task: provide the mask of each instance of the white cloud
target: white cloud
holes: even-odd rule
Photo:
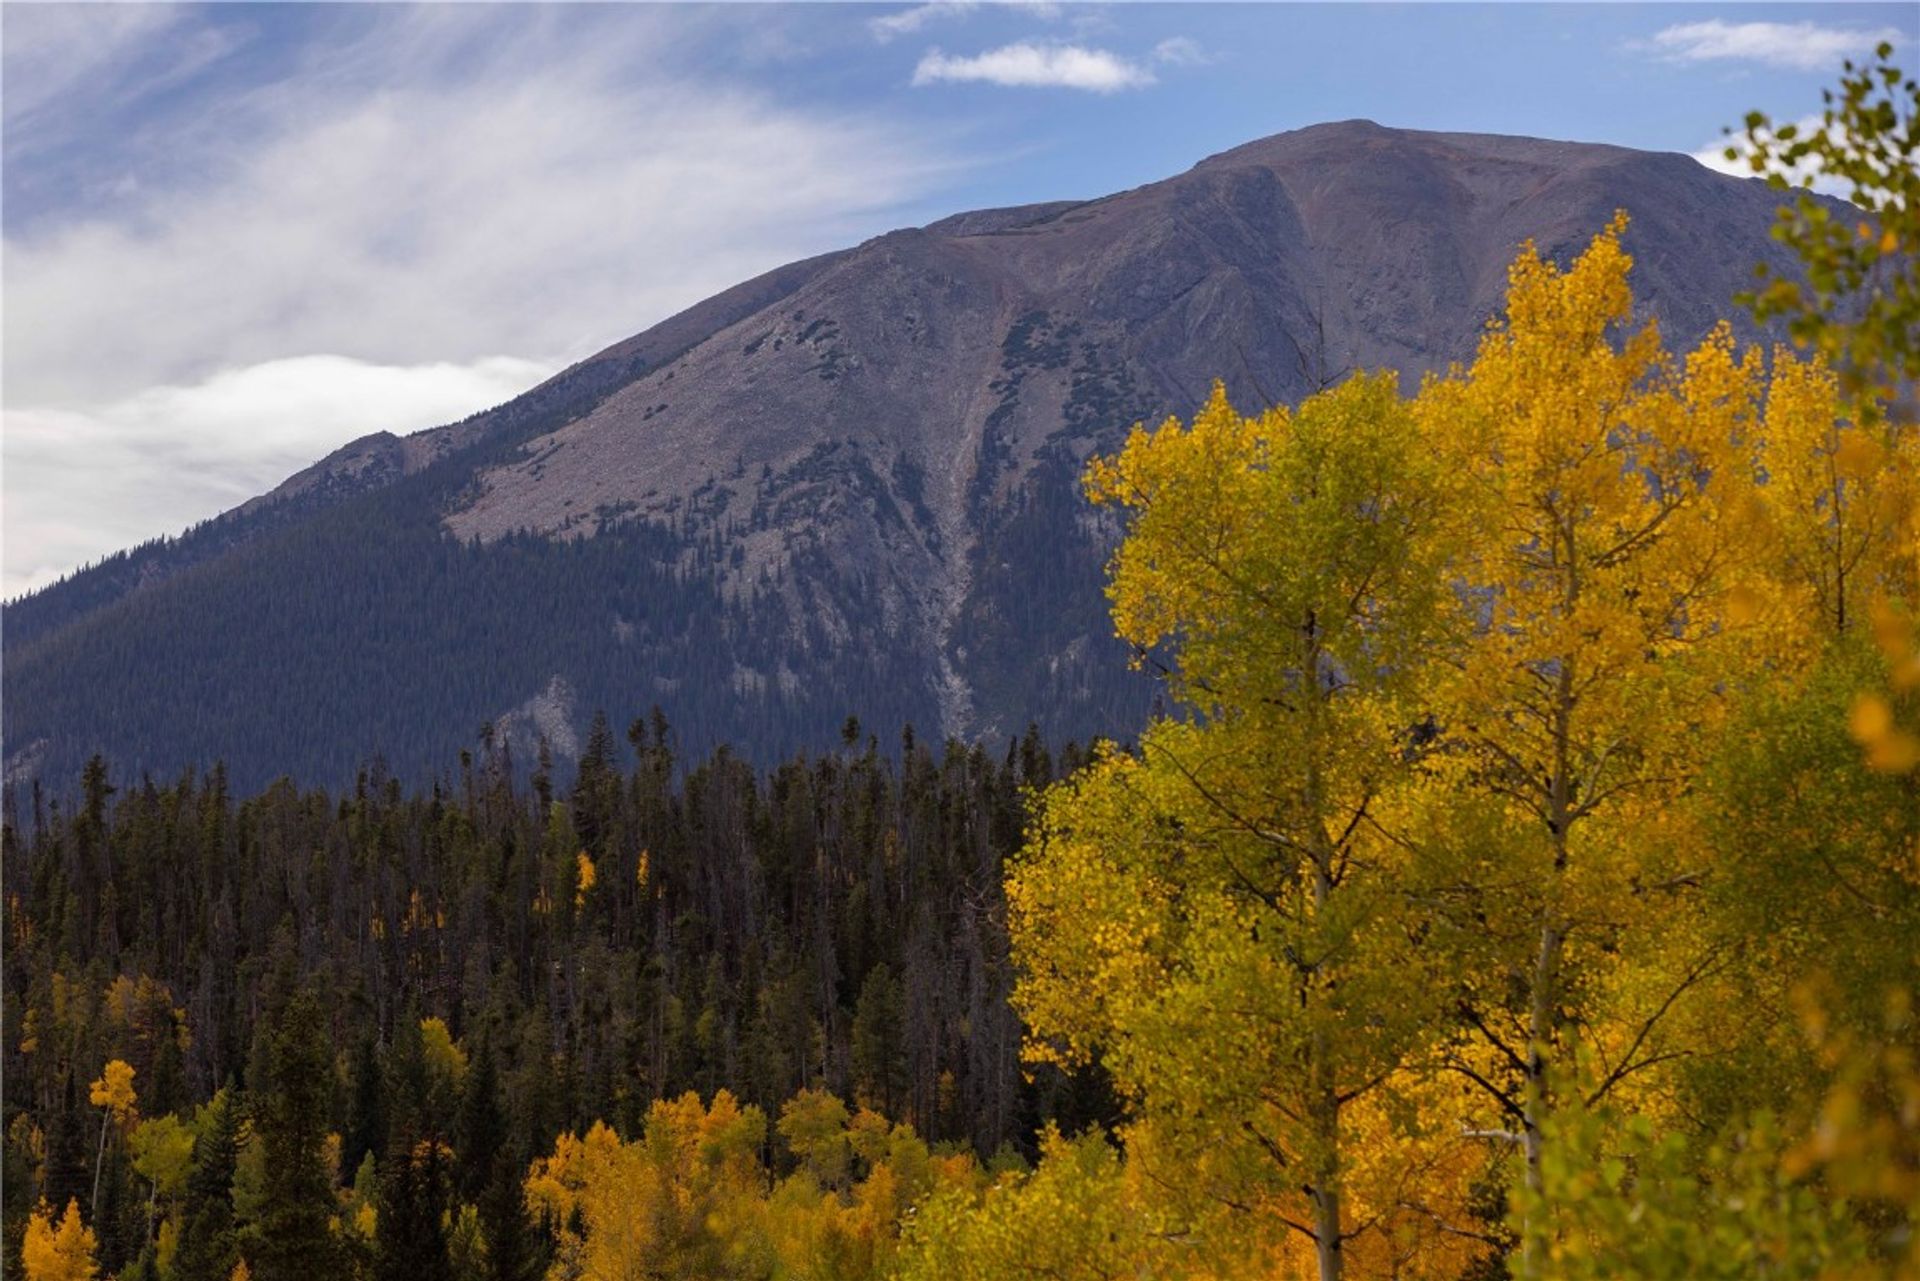
[[[919,61],[912,81],[917,87],[944,82],[980,82],[1012,87],[1059,87],[1101,93],[1108,93],[1151,85],[1156,79],[1150,70],[1110,52],[1073,45],[1045,45],[1022,41],[970,57],[951,57],[934,48]]]
[[[1752,151],[1743,134],[1731,134],[1714,143],[1705,144],[1689,153],[1699,163],[1717,172],[1743,178],[1753,178],[1765,175],[1755,173],[1748,159]],[[1779,170],[1796,187],[1804,177],[1812,176],[1812,190],[1823,194],[1847,199],[1853,189],[1849,183],[1821,175],[1816,167],[1807,161],[1789,170]],[[1826,127],[1819,115],[1809,115],[1793,123],[1803,138]],[[1725,153],[1731,147],[1736,153],[1736,158],[1728,159]]]
[[[1880,42],[1903,43],[1903,34],[1892,26],[1873,29],[1823,26],[1810,21],[1787,23],[1762,21],[1731,23],[1718,18],[1669,26],[1654,35],[1644,46],[1667,60],[1690,63],[1714,60],[1738,60],[1797,70],[1820,71],[1835,68],[1844,58],[1868,56]]]
[[[0,594],[8,598],[45,585],[78,564],[159,535],[169,535],[271,488],[345,442],[382,429],[400,434],[456,420],[509,399],[556,371],[554,365],[499,356],[461,365],[384,366],[337,356],[304,356],[224,371],[189,386],[156,386],[99,406],[10,406],[5,412],[4,530],[6,551]]]
[[[793,109],[757,91],[699,76],[685,43],[696,23],[738,20],[717,10],[680,22],[647,7],[343,6],[318,15],[353,38],[322,43],[297,70],[257,86],[211,91],[176,118],[156,118],[138,151],[154,158],[109,205],[6,227],[4,388],[8,589],[230,506],[356,435],[443,422],[476,407],[448,370],[484,371],[500,352],[543,368],[589,353],[758,272],[907,222],[906,209],[956,173],[942,138],[865,116]],[[281,370],[300,358],[339,359],[357,414],[316,411],[309,380],[300,406],[257,399],[244,416],[221,410],[231,370]],[[36,116],[56,124],[88,109],[85,80],[41,91]],[[194,460],[141,477],[150,456]],[[10,104],[17,47],[6,50]],[[369,368],[415,372],[376,379]]]

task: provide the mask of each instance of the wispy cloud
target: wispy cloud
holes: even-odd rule
[[[988,6],[1021,11],[1035,18],[1050,21],[1060,16],[1063,7],[1055,0],[983,0],[928,0],[930,1],[869,19],[868,27],[876,39],[884,43],[900,36],[917,33],[929,25],[944,20],[966,16]]]
[[[99,87],[113,82],[115,73],[156,46],[157,38],[180,20],[182,11],[176,6],[131,4],[104,6],[91,12],[79,5],[12,5],[0,13],[7,53],[4,115],[6,130],[17,135],[34,134],[40,112],[50,103],[83,86]]]
[[[6,579],[9,588],[227,507],[357,434],[443,422],[533,382],[538,370],[592,351],[762,270],[881,231],[958,171],[944,138],[866,115],[792,106],[754,88],[694,76],[684,21],[665,22],[647,7],[606,6],[560,14],[543,6],[447,6],[303,9],[328,29],[295,72],[259,83],[195,85],[177,118],[156,116],[139,152],[154,157],[116,200],[21,224],[10,204],[2,257],[9,324],[4,348]],[[359,390],[351,420],[266,396],[237,418],[206,387],[284,385],[285,361],[321,357],[414,374],[349,379]],[[126,458],[131,476],[170,441],[207,441],[188,467],[151,465],[147,479],[95,502],[112,457]],[[33,109],[55,125],[91,108],[86,81],[42,88]],[[483,361],[505,352],[525,363],[516,381]],[[218,6],[182,11],[181,23],[228,21]],[[5,50],[10,111],[19,47]],[[74,6],[107,20],[125,6]],[[132,35],[114,67],[140,57]],[[148,27],[150,37],[177,39],[181,29]],[[65,154],[34,158],[43,173]],[[476,384],[448,370],[482,371]]]
[[[1021,41],[969,57],[949,56],[934,48],[921,59],[913,76],[913,85],[974,82],[1013,87],[1058,87],[1106,94],[1151,85],[1156,81],[1150,69],[1106,50],[1075,45],[1052,45]]]
[[[217,96],[179,134],[154,138],[192,151],[188,182],[172,172],[111,211],[7,230],[4,252],[10,320],[5,359],[7,401],[64,400],[194,380],[216,368],[321,352],[401,364],[470,360],[504,351],[544,359],[608,343],[762,269],[872,233],[892,210],[954,173],[939,144],[882,120],[789,107],[751,89],[703,80],[697,91],[673,71],[674,51],[649,40],[649,10],[610,9],[607,22],[549,22],[543,9],[426,6],[396,10],[300,78],[250,94],[229,113]],[[197,135],[227,114],[245,119],[243,130]]]
[[[902,35],[915,34],[931,23],[945,19],[959,17],[971,12],[979,7],[977,0],[933,0],[929,2],[869,19],[868,26],[874,37],[884,43]]]
[[[1164,65],[1183,67],[1193,67],[1207,65],[1213,61],[1212,56],[1193,38],[1185,36],[1173,36],[1160,41],[1153,50],[1153,60]]]
[[[1880,42],[1903,43],[1903,33],[1892,27],[1868,28],[1829,26],[1809,21],[1786,23],[1765,21],[1737,22],[1715,19],[1670,25],[1640,45],[1656,56],[1675,62],[1744,61],[1794,70],[1823,71],[1837,66],[1843,59],[1869,54]]]

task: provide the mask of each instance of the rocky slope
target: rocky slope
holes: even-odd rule
[[[1114,447],[1134,422],[1192,410],[1219,377],[1239,404],[1293,400],[1351,368],[1394,367],[1409,377],[1465,357],[1503,294],[1505,266],[1525,238],[1564,258],[1623,206],[1631,212],[1637,295],[1680,343],[1724,316],[1759,258],[1785,266],[1766,233],[1778,198],[1759,183],[1718,176],[1683,156],[1517,138],[1406,132],[1351,121],[1279,135],[1206,159],[1181,176],[1106,198],[963,214],[768,273],[589,359],[496,411],[402,440],[382,433],[354,443],[187,538],[143,548],[9,608],[6,658],[10,760],[59,769],[96,746],[162,768],[245,752],[283,752],[248,768],[326,775],[377,749],[413,770],[448,766],[453,746],[562,681],[580,717],[602,705],[621,722],[660,701],[690,739],[782,751],[831,738],[846,712],[963,736],[1006,735],[1034,718],[1053,734],[1125,733],[1145,710],[1149,689],[1125,671],[1104,619],[1100,567],[1116,531],[1079,502],[1076,478],[1089,453]],[[558,555],[570,580],[546,621],[569,636],[522,641],[508,654],[475,599]],[[257,731],[258,715],[301,718],[371,682],[410,715],[403,745],[381,737],[384,712],[325,717],[325,743]],[[270,703],[207,714],[125,686],[216,689],[223,670]],[[237,624],[185,645],[202,612],[242,619],[264,590],[325,636]],[[385,592],[382,567],[432,555],[450,559]],[[371,617],[342,618],[301,593],[346,590]],[[438,671],[465,667],[457,696],[433,691]],[[274,683],[276,664],[336,692]],[[300,565],[332,586],[289,584]],[[331,667],[306,662],[311,645],[326,645]]]

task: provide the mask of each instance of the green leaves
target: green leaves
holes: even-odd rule
[[[1763,264],[1758,273],[1767,283],[1737,299],[1761,321],[1784,320],[1795,342],[1822,356],[1839,372],[1864,412],[1899,395],[1902,382],[1920,374],[1920,86],[1891,62],[1892,46],[1881,44],[1871,65],[1847,64],[1838,94],[1828,91],[1819,128],[1803,131],[1792,123],[1775,127],[1763,112],[1745,117],[1745,148],[1728,147],[1727,158],[1746,162],[1778,189],[1811,188],[1817,179],[1839,186],[1866,218],[1835,209],[1809,192],[1780,212],[1773,234],[1800,258],[1806,281],[1770,277]]]

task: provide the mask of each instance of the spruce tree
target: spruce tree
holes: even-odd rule
[[[503,1150],[495,1160],[492,1176],[482,1193],[477,1206],[486,1243],[490,1281],[531,1281],[540,1274],[533,1229],[525,1201],[520,1171],[525,1167]]]
[[[303,991],[288,1003],[267,1048],[268,1089],[253,1109],[253,1124],[264,1151],[263,1206],[246,1251],[253,1275],[259,1281],[303,1281],[332,1273],[336,1246],[328,1223],[336,1208],[323,1154],[333,1082],[331,1054],[320,1005],[312,993]]]
[[[414,1140],[433,1134],[430,1100],[431,1087],[417,1007],[409,1004],[395,1025],[385,1056],[385,1141],[382,1146],[383,1161],[393,1142],[404,1138]]]
[[[229,1088],[218,1092],[202,1111],[181,1217],[182,1229],[171,1272],[175,1281],[227,1281],[236,1260],[232,1190],[238,1154],[238,1135],[241,1106]]]
[[[360,1040],[355,1055],[347,1125],[343,1135],[342,1170],[357,1170],[365,1156],[382,1152],[386,1141],[386,1117],[384,1084],[376,1044],[370,1032]]]
[[[895,1102],[904,1092],[907,1072],[904,992],[890,967],[882,961],[869,972],[858,997],[852,1031],[852,1061],[856,1086],[865,1101],[877,1106],[887,1117],[895,1116]]]
[[[63,1206],[70,1199],[86,1200],[90,1198],[91,1178],[91,1157],[82,1116],[77,1074],[69,1068],[64,1084],[62,1103],[54,1113],[47,1128],[47,1146],[46,1169],[41,1195],[50,1205]]]
[[[477,1204],[491,1179],[494,1166],[506,1140],[506,1122],[500,1106],[498,1074],[489,1039],[482,1038],[467,1077],[456,1124],[455,1144],[457,1156],[456,1190],[461,1200]]]
[[[61,1102],[46,1130],[46,1180],[40,1189],[40,1196],[53,1206],[62,1206],[71,1200],[88,1200],[92,1194],[92,1152],[86,1143],[86,1118],[81,1117],[81,1085],[78,1074],[69,1068]]]
[[[444,1218],[447,1205],[447,1172],[444,1146],[431,1139],[412,1140],[403,1132],[398,1132],[383,1167],[375,1240],[375,1281],[452,1281]]]
[[[106,1145],[101,1157],[100,1192],[91,1226],[96,1235],[98,1263],[105,1274],[116,1274],[136,1258],[147,1245],[145,1203],[132,1186],[132,1172],[123,1143],[117,1137]]]

